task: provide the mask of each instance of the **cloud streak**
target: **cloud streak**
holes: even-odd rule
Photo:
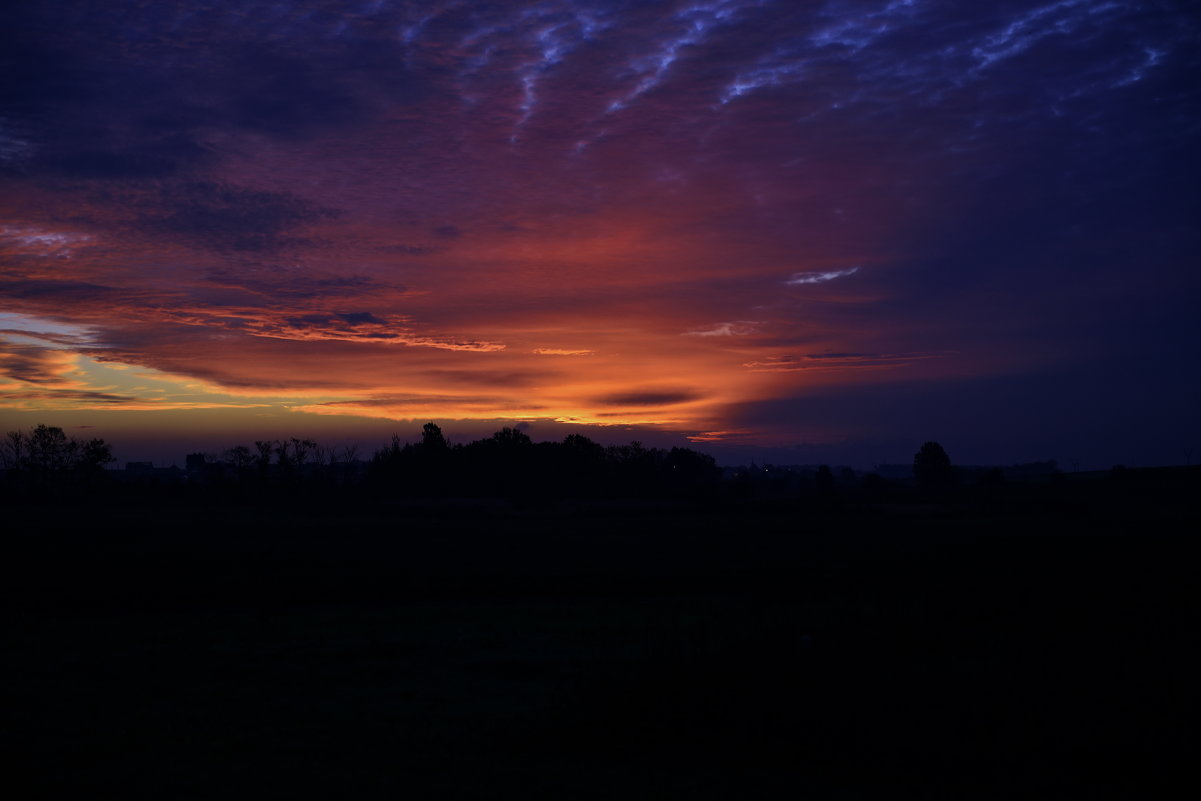
[[[792,286],[810,285],[824,283],[855,274],[860,270],[857,266],[840,270],[813,272],[801,272],[795,273],[783,283]]]
[[[917,361],[946,358],[954,354],[946,353],[926,353],[916,352],[893,354],[865,353],[813,353],[794,356],[783,356],[761,361],[746,362],[743,367],[756,372],[840,372],[850,370],[869,370],[892,369],[907,366]]]

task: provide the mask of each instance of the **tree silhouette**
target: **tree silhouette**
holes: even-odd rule
[[[601,460],[604,456],[604,448],[594,441],[583,435],[574,433],[566,436],[563,442],[564,447],[570,452],[574,454],[582,455],[591,460]]]
[[[101,438],[82,441],[67,436],[61,428],[39,424],[29,434],[19,431],[7,432],[5,443],[4,462],[8,467],[43,472],[56,472],[73,471],[90,472],[96,470],[113,461],[110,446]]]
[[[503,448],[510,448],[523,447],[531,444],[531,438],[518,428],[504,427],[499,431],[494,433],[490,441]]]
[[[302,469],[309,456],[317,447],[317,443],[312,440],[306,439],[291,438],[292,450],[292,458],[298,469]]]
[[[108,463],[114,461],[110,446],[102,439],[98,438],[82,441],[67,436],[61,428],[39,424],[31,432],[13,431],[7,433],[0,451],[0,464],[21,474],[36,484],[57,483],[65,477],[97,477]]]
[[[835,479],[831,468],[824,464],[819,466],[815,474],[815,481],[816,489],[819,495],[826,496],[832,495],[835,491]]]
[[[423,449],[432,452],[442,452],[448,450],[449,444],[443,434],[439,426],[432,422],[423,425],[421,445]]]
[[[914,457],[914,476],[920,486],[929,489],[945,489],[953,483],[953,470],[951,462],[943,447],[939,443],[932,441],[924,443]]]
[[[25,436],[20,430],[7,432],[3,445],[0,449],[0,465],[16,469],[20,467],[24,459],[25,449]]]
[[[252,465],[254,459],[253,454],[249,448],[244,445],[238,445],[227,450],[224,455],[225,459],[232,463],[240,474]]]
[[[82,443],[80,447],[77,469],[90,473],[95,473],[111,462],[116,461],[112,455],[111,448],[103,439],[93,438]]]
[[[47,426],[39,424],[27,438],[28,459],[30,466],[39,469],[55,472],[68,468],[74,460],[75,453],[78,448],[77,443],[70,441],[61,428]]]
[[[257,464],[261,475],[266,478],[271,460],[271,456],[274,445],[273,440],[256,440],[254,443],[257,453]]]

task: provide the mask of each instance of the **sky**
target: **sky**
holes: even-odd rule
[[[924,440],[939,440],[956,463],[1003,464],[1056,458],[1066,469],[1201,461],[1201,13],[1192,2],[1112,0],[828,0],[322,2],[37,0],[0,11],[0,430],[57,424],[76,437],[104,436],[120,460],[182,461],[182,454],[286,435],[379,447],[393,431],[411,440],[430,419],[459,442],[519,424],[537,441],[579,432],[601,441],[696,446],[726,463],[907,463]]]

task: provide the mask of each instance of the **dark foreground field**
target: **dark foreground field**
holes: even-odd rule
[[[299,502],[273,508],[151,504],[135,508],[62,503],[11,509],[5,540],[5,582],[14,592],[6,627],[12,783],[30,780],[20,798],[525,798],[592,799],[1160,798],[1190,795],[1178,781],[1195,755],[1199,690],[1196,510],[1144,498],[1110,511],[1024,507],[1000,512],[935,504],[814,511],[787,504],[642,505],[525,512],[502,505],[419,504],[307,509]]]

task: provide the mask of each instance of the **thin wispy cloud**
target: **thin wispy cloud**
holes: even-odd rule
[[[783,283],[793,286],[818,284],[827,282],[852,275],[860,271],[858,266],[844,269],[828,271],[799,272],[794,274]]]
[[[945,358],[954,354],[947,353],[911,352],[886,354],[874,353],[815,353],[796,355],[788,355],[744,363],[742,366],[754,372],[833,372],[850,370],[877,369],[892,369],[909,365],[917,361]]]
[[[761,324],[757,322],[747,321],[739,321],[737,322],[725,322],[716,324],[712,326],[696,328],[685,332],[685,336],[704,337],[740,337],[754,333]]]

